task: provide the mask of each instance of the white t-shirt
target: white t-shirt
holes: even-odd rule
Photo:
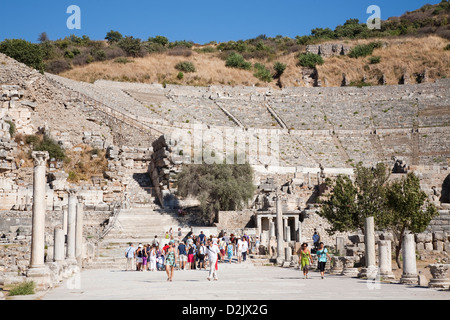
[[[248,248],[248,242],[246,241],[242,241],[241,252],[247,252]]]
[[[210,261],[215,261],[217,260],[217,256],[219,252],[219,249],[217,245],[211,245],[213,246],[206,247],[206,252]]]
[[[237,243],[237,250],[240,251],[242,250],[243,242],[240,238]]]

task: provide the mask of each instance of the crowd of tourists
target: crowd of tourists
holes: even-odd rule
[[[167,281],[172,281],[174,270],[207,270],[209,267],[209,273],[208,280],[218,280],[217,272],[218,268],[218,263],[232,263],[234,260],[237,263],[242,263],[247,261],[247,256],[250,251],[251,242],[249,235],[237,236],[231,233],[229,237],[225,232],[221,237],[211,236],[207,237],[202,231],[197,235],[190,233],[183,238],[180,228],[175,236],[172,229],[165,233],[165,242],[155,236],[151,243],[147,244],[140,243],[135,248],[131,242],[125,252],[125,256],[127,259],[126,270],[149,271],[166,271],[167,275]],[[258,246],[258,242],[254,242],[253,245]]]
[[[202,230],[199,235],[195,235],[190,232],[184,239],[180,228],[175,236],[171,228],[165,235],[165,241],[161,241],[156,235],[152,242],[153,243],[145,245],[141,243],[135,248],[131,242],[125,252],[125,256],[127,259],[126,270],[149,271],[166,271],[167,275],[167,281],[172,281],[174,270],[209,270],[208,280],[218,280],[217,272],[219,263],[230,263],[234,260],[238,263],[246,262],[248,253],[254,248],[259,248],[259,241],[258,236],[253,242],[248,235],[238,236],[231,234],[229,237],[226,232],[221,237],[211,236],[207,237]],[[308,279],[308,273],[313,263],[313,259],[312,254],[317,255],[317,268],[320,272],[322,280],[324,278],[326,261],[331,258],[323,242],[320,242],[320,237],[316,231],[313,236],[313,248],[310,250],[307,243],[303,243],[298,253],[300,269],[303,271],[304,279]]]

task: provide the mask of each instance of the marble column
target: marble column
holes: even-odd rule
[[[47,151],[35,151],[31,153],[34,162],[33,179],[33,195],[32,218],[32,228],[31,251],[31,259],[30,268],[39,268],[44,266],[45,242],[45,231],[46,197],[46,165],[49,155]]]
[[[378,271],[376,265],[375,237],[375,232],[374,217],[366,217],[365,220],[365,234],[364,238],[365,248],[365,267],[361,269],[361,271],[358,276],[361,277],[373,279],[376,277]]]
[[[76,233],[75,242],[75,257],[79,265],[81,264],[83,257],[83,247],[84,243],[83,239],[84,211],[84,205],[83,200],[85,199],[81,196],[77,196],[78,200],[76,208],[76,230],[75,235]]]
[[[391,241],[389,240],[381,240],[378,242],[379,262],[379,275],[385,279],[395,279],[394,275],[392,271],[392,260],[391,245]]]
[[[65,239],[64,230],[60,228],[55,228],[54,231],[54,262],[63,261],[65,258]]]
[[[417,284],[418,282],[417,267],[416,262],[415,247],[414,234],[406,234],[403,239],[402,246],[403,268],[403,273],[399,283],[410,284]]]
[[[298,216],[296,216],[294,220],[294,231],[295,229],[294,237],[294,241],[296,242],[300,242],[300,222]]]
[[[275,228],[275,224],[272,217],[267,218],[269,219],[269,240],[275,239],[276,235]]]
[[[49,158],[49,155],[47,151],[32,151],[32,157],[34,162],[33,177],[33,192],[32,215],[32,227],[31,250],[30,267],[27,271],[27,277],[36,284],[36,290],[39,291],[46,290],[52,286],[50,269],[45,264],[44,256],[45,254],[45,225],[46,203],[46,163]]]
[[[62,224],[64,235],[67,235],[68,215],[68,209],[64,209],[63,211],[63,215]]]
[[[291,241],[291,229],[289,225],[285,227],[285,241],[287,242]]]
[[[448,270],[450,269],[450,264],[432,264],[428,265],[431,274],[433,278],[431,279],[430,280],[428,286],[431,288],[438,288],[449,289],[450,285],[450,281],[449,274]]]
[[[66,254],[67,254],[66,258],[72,262],[76,257],[75,249],[76,243],[76,221],[77,201],[76,190],[70,188],[69,192],[68,203],[68,214],[67,237],[67,250]]]
[[[262,220],[261,216],[257,215],[256,217],[257,223],[256,222],[257,226],[257,235],[261,240],[262,226]]]
[[[281,198],[279,195],[276,198],[276,223],[277,227],[276,227],[277,249],[277,263],[280,264],[283,262],[284,256],[284,252],[283,229],[283,216]]]

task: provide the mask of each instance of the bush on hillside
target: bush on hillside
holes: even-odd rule
[[[324,62],[323,58],[320,55],[312,53],[301,53],[298,57],[298,65],[299,65],[303,67],[313,68],[317,65],[322,65]]]
[[[271,73],[269,69],[268,69],[263,65],[259,63],[255,63],[254,67],[255,71],[254,76],[260,80],[269,83],[267,82],[271,82],[273,78]]]
[[[0,43],[0,52],[24,64],[41,72],[44,72],[43,52],[42,51],[40,45],[31,43],[27,41],[20,39],[7,39]]]
[[[186,61],[182,61],[184,62],[178,62],[180,63],[176,64],[175,68],[180,71],[188,73],[195,72],[196,70],[196,69],[192,62]]]
[[[376,48],[381,48],[383,43],[379,42],[372,42],[368,44],[358,45],[353,48],[349,54],[349,57],[353,58],[364,57],[371,55]]]
[[[132,36],[127,36],[123,38],[118,42],[118,46],[129,56],[136,57],[138,57],[142,55],[142,50],[141,41],[139,38],[135,38]]]
[[[226,65],[228,67],[242,69],[246,70],[250,70],[251,68],[251,63],[246,61],[245,60],[242,55],[234,52],[227,57],[225,66]]]

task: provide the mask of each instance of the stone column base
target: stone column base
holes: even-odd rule
[[[403,274],[400,280],[400,283],[403,284],[418,284],[418,275],[416,274]]]
[[[430,279],[428,286],[431,288],[440,288],[449,289],[450,285],[450,279]]]
[[[337,275],[342,274],[343,270],[342,266],[341,268],[334,268],[334,267],[330,269],[330,274]]]
[[[358,276],[359,272],[358,268],[344,268],[341,274],[341,275],[345,276],[354,277]]]
[[[360,272],[358,273],[358,277],[361,278],[375,279],[378,273],[378,268],[375,266],[369,266],[371,267],[366,267],[362,268]]]
[[[384,279],[391,280],[395,279],[395,277],[393,273],[394,272],[381,272],[380,270],[379,276]]]
[[[44,291],[49,289],[53,287],[53,283],[50,269],[46,266],[42,266],[44,267],[33,267],[27,270],[27,279],[34,282],[36,285],[36,290],[39,291]]]

